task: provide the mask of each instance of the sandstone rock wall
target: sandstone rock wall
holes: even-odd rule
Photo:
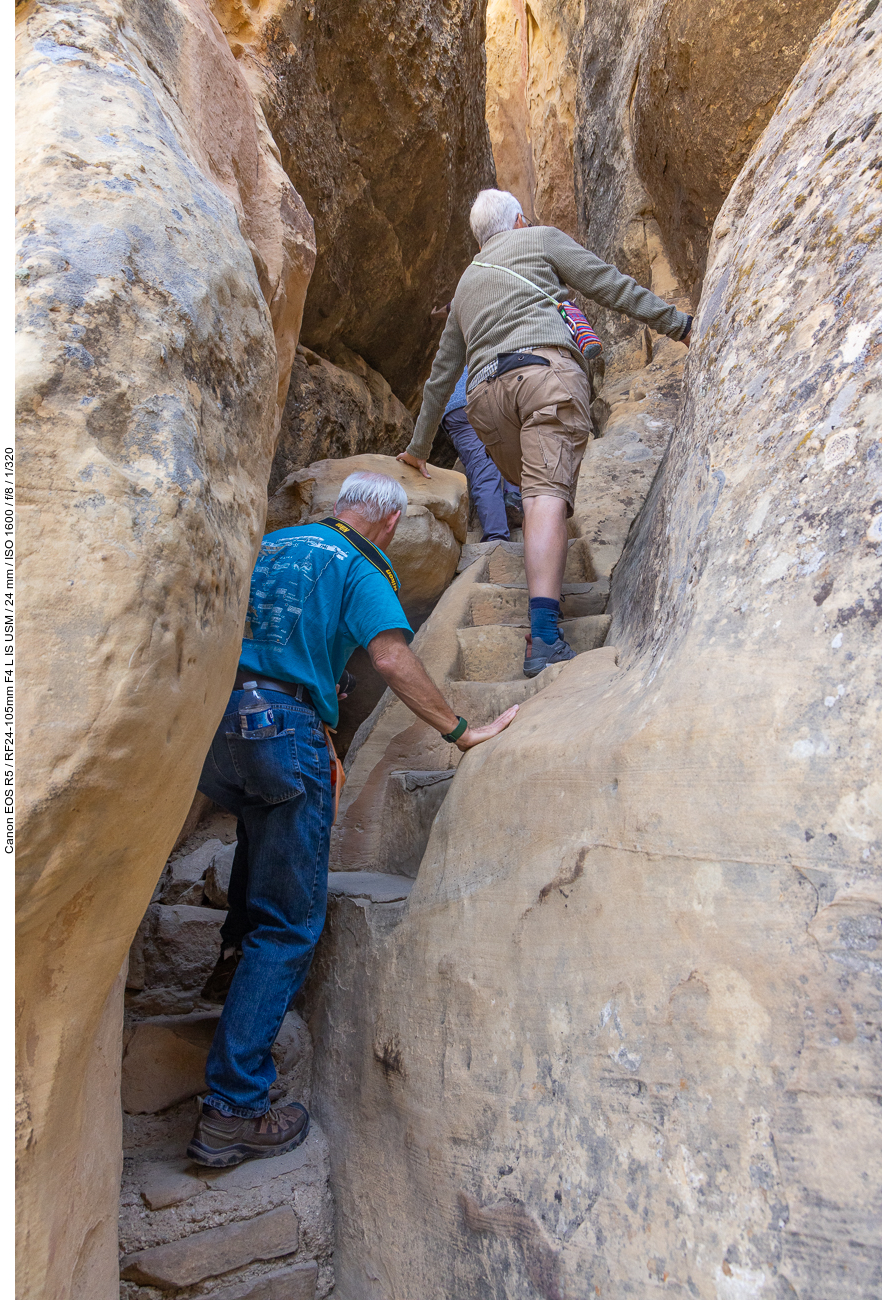
[[[304,317],[303,341],[321,353],[342,342],[383,375],[406,404],[416,399],[436,345],[436,331],[428,316],[432,307],[447,300],[474,250],[467,215],[476,191],[493,181],[493,166],[484,114],[484,8],[477,0],[458,0],[440,7],[425,0],[380,4],[367,0],[342,10],[335,0],[320,0],[306,5],[287,0],[213,0],[213,7],[264,109],[287,171],[315,220],[318,256]]]
[[[574,145],[574,168],[580,243],[680,308],[691,310],[686,290],[672,272],[670,255],[664,246],[651,199],[637,173],[630,116],[633,94],[642,59],[642,45],[651,30],[657,0],[638,0],[634,3],[612,0],[608,4],[587,8],[583,24],[577,95],[577,121]],[[617,314],[595,310],[592,317],[607,346],[634,333],[636,324]]]
[[[183,821],[235,667],[253,556],[263,527],[266,484],[314,249],[310,219],[272,152],[266,128],[217,24],[201,0],[153,0],[148,4],[84,0],[76,6],[32,2],[19,8],[18,404],[19,448],[19,761],[27,778],[19,788],[19,1294],[106,1300],[117,1292],[115,1230],[119,1140],[119,1000],[110,992],[167,853]]]
[[[739,6],[692,4],[687,0],[614,0],[586,8],[582,29],[575,143],[576,187],[581,239],[594,251],[666,298],[689,310],[700,290],[711,226],[726,193],[796,71],[812,38],[835,7],[834,0],[751,0]],[[626,319],[603,312],[604,336],[618,340],[635,328]]]
[[[459,762],[406,905],[342,901],[340,943],[332,932],[313,988],[318,1107],[343,1159],[337,1177],[349,1209],[339,1267],[348,1300],[404,1295],[566,1299],[667,1290],[708,1300],[879,1294],[879,937],[882,814],[878,776],[880,402],[878,141],[880,19],[873,4],[846,0],[820,36],[719,216],[687,376],[687,408],[613,582],[615,663],[608,650],[581,655],[524,704],[512,728]]]
[[[488,0],[486,23],[487,84],[486,111],[498,187],[512,192],[519,200],[528,219],[535,220],[534,197],[536,180],[527,97],[529,65],[526,6],[519,0]]]
[[[278,443],[267,489],[272,496],[288,475],[319,460],[346,458],[364,453],[395,455],[407,446],[413,433],[413,421],[408,411],[392,392],[385,379],[355,354],[341,346],[333,350],[333,361],[300,345],[296,354]]]
[[[515,193],[530,221],[557,226],[575,237],[577,225],[573,171],[573,149],[580,36],[580,6],[572,0],[489,0],[487,11],[487,117],[499,187]]]
[[[631,109],[637,170],[653,200],[654,211],[678,276],[692,290],[701,283],[713,221],[751,150],[802,62],[815,33],[836,7],[836,0],[754,0],[746,4],[710,3],[703,0],[666,0],[656,5],[648,38],[644,37],[636,88]]]

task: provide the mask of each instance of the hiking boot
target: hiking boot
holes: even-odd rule
[[[510,529],[518,529],[523,527],[524,517],[521,493],[503,490],[503,500],[507,522]]]
[[[300,1102],[269,1110],[258,1118],[244,1118],[226,1115],[203,1102],[200,1115],[186,1154],[194,1163],[211,1168],[226,1168],[250,1159],[260,1159],[281,1155],[299,1146],[307,1137],[310,1126],[310,1116]]]
[[[568,661],[576,657],[575,653],[567,642],[559,636],[553,644],[547,643],[540,638],[534,638],[527,634],[526,639],[527,643],[524,662],[524,674],[528,679],[536,676],[546,667],[550,665]]]
[[[238,947],[228,947],[223,949],[214,969],[209,976],[200,994],[201,998],[212,1003],[223,1004],[226,999],[237,967],[242,956],[242,950]]]

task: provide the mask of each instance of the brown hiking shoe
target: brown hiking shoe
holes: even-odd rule
[[[212,1168],[225,1168],[249,1159],[267,1158],[283,1154],[299,1146],[307,1137],[310,1126],[310,1118],[306,1109],[299,1102],[278,1108],[271,1108],[262,1116],[255,1118],[228,1116],[203,1103],[195,1131],[185,1154],[195,1163]]]
[[[212,1003],[223,1004],[229,991],[234,974],[242,956],[241,947],[229,947],[223,949],[213,970],[209,976],[200,994],[201,998]]]

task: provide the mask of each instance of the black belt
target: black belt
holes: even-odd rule
[[[474,376],[470,377],[467,387],[467,393],[471,394],[479,384],[493,378],[527,366],[536,365],[550,366],[551,362],[547,358],[533,355],[530,349],[499,354],[496,358],[480,369]],[[553,345],[535,345],[544,347]]]
[[[258,689],[272,690],[289,696],[315,709],[309,690],[305,685],[281,681],[258,675],[254,671],[240,668],[237,671],[235,680],[234,689],[242,690],[246,682],[256,682]]]

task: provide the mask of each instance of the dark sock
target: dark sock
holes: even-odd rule
[[[530,609],[531,632],[532,638],[539,638],[547,644],[553,644],[559,637],[558,623],[560,615],[560,601],[540,597],[530,599],[529,605]]]

